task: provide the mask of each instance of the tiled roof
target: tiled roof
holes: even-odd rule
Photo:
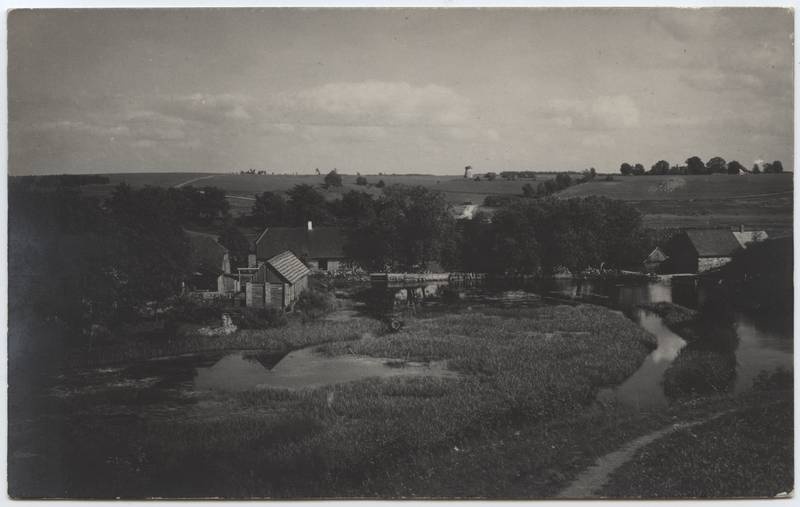
[[[741,246],[734,235],[731,230],[717,229],[697,229],[685,231],[697,252],[699,257],[731,257]]]
[[[307,259],[340,259],[345,257],[344,250],[345,237],[343,229],[336,227],[317,227],[310,231],[305,227],[272,227],[264,230],[257,240],[256,245],[256,254],[259,259],[268,259],[282,252],[289,250],[299,257]]]
[[[273,268],[277,273],[289,283],[294,284],[305,276],[309,274],[310,270],[290,251],[286,251],[274,256],[267,261],[267,264]]]

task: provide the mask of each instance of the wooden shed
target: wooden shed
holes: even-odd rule
[[[308,287],[308,275],[310,271],[303,262],[290,251],[285,251],[272,257],[258,267],[258,271],[252,282],[248,282],[246,288],[246,302],[247,306],[260,308],[273,307],[284,309],[291,308],[303,290]]]
[[[660,273],[663,265],[669,258],[666,254],[660,247],[655,247],[645,259],[643,263],[645,272],[650,273]]]

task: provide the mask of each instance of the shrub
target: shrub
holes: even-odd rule
[[[381,178],[376,185],[377,188],[383,188],[385,187],[385,183]]]
[[[273,308],[267,308],[263,309],[255,308],[243,308],[238,312],[230,314],[234,324],[241,329],[264,329],[282,327],[289,323],[285,314],[281,309]]]
[[[183,298],[178,300],[169,312],[167,316],[169,320],[206,325],[219,323],[223,312],[223,305],[216,301],[198,301],[194,299],[187,298]]]
[[[356,179],[356,184],[362,186],[366,186],[368,182],[367,181],[366,177],[360,176],[359,175]]]
[[[301,314],[304,320],[316,320],[332,310],[334,307],[334,301],[329,293],[317,290],[309,289],[302,292],[298,299],[295,307]]]

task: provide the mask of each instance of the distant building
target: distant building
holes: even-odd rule
[[[664,264],[669,258],[666,254],[660,247],[656,247],[644,260],[644,271],[648,273],[661,273],[663,268]]]
[[[314,228],[310,220],[306,227],[267,227],[256,240],[256,256],[259,261],[265,261],[278,254],[288,250],[304,262],[312,271],[333,272],[339,271],[347,261],[344,251],[345,237],[343,229],[339,227],[322,227]]]
[[[246,303],[247,307],[264,308],[272,307],[283,309],[291,308],[294,304],[302,291],[308,287],[308,275],[311,271],[299,258],[289,251],[285,251],[272,257],[258,267],[252,281],[246,283],[245,287]]]
[[[762,230],[752,231],[745,231],[743,226],[740,226],[739,230],[732,232],[734,236],[743,248],[747,248],[751,243],[763,241],[769,238],[766,232]]]
[[[466,166],[464,170],[464,178],[467,179],[471,179],[472,177],[472,171],[473,171],[471,166]]]
[[[197,291],[225,293],[239,291],[236,280],[231,274],[230,259],[228,249],[217,242],[217,237],[213,235],[191,231],[185,231],[189,242],[189,266],[191,275],[188,281],[189,289]]]

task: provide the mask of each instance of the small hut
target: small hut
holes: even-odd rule
[[[272,307],[284,309],[292,307],[302,291],[306,289],[308,285],[309,268],[297,257],[290,251],[285,251],[272,257],[259,266],[252,282],[246,282],[246,306],[251,307],[263,308]]]

